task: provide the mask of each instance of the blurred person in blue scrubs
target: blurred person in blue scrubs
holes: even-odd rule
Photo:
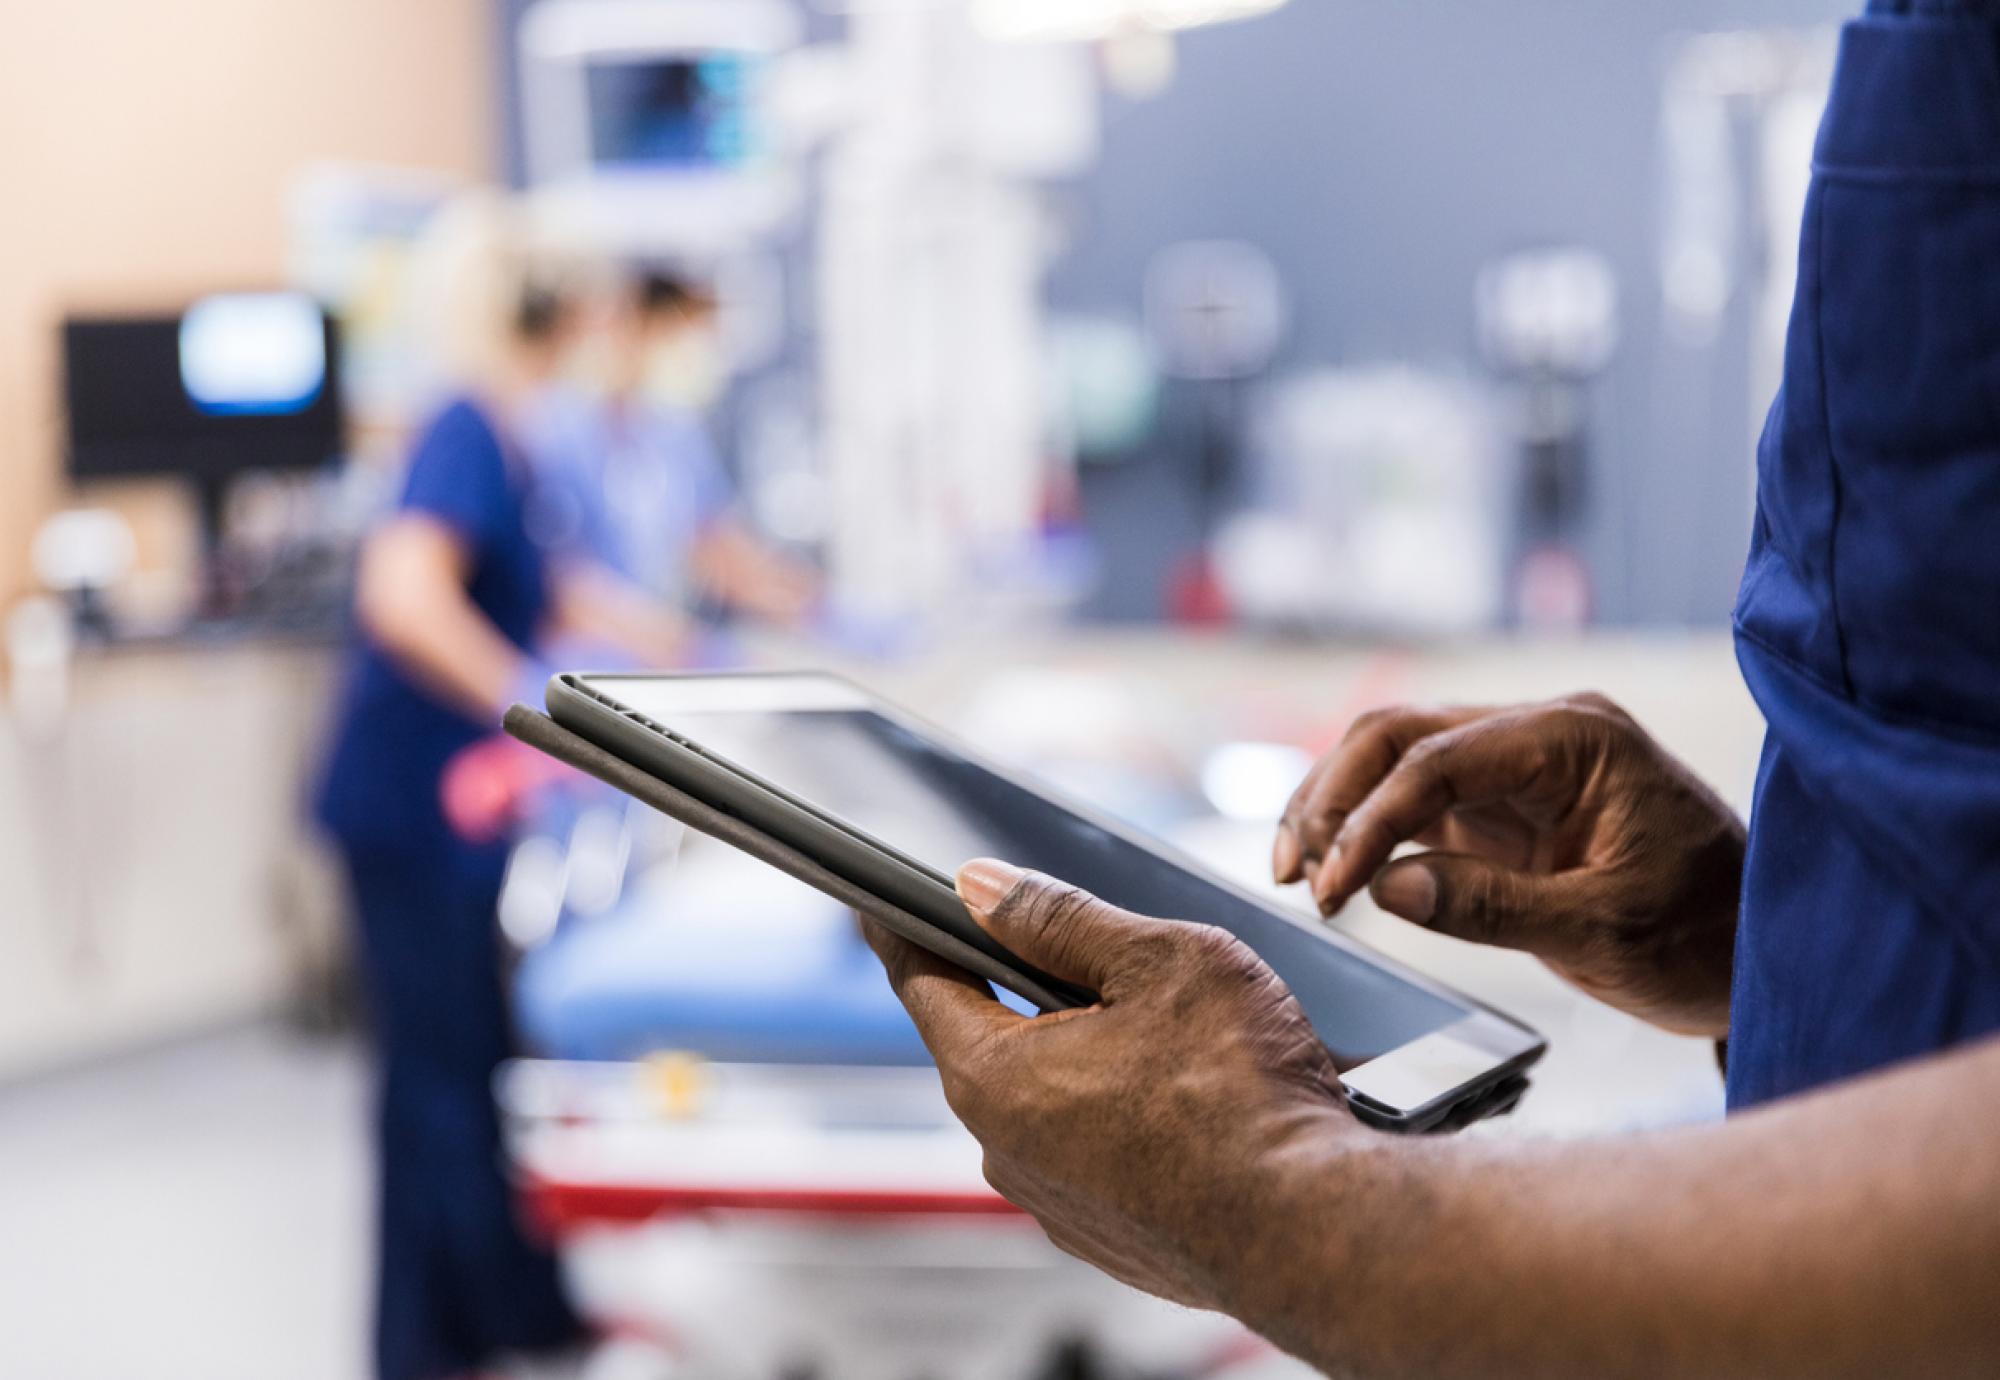
[[[651,268],[621,283],[578,352],[569,385],[546,391],[529,426],[532,449],[563,509],[563,527],[583,561],[601,563],[638,587],[681,606],[737,614],[781,626],[800,626],[818,611],[822,591],[816,572],[757,537],[738,514],[736,497],[703,415],[726,383],[717,298],[694,279]]]
[[[688,647],[688,620],[646,597],[615,571],[550,548],[537,534],[548,499],[522,444],[522,420],[564,370],[578,339],[579,313],[563,293],[536,286],[508,209],[484,197],[442,212],[419,255],[436,348],[457,391],[417,438],[398,506],[365,541],[356,582],[356,644],[316,810],[344,859],[359,929],[357,951],[380,1059],[380,1226],[375,1359],[380,1380],[430,1380],[474,1374],[499,1355],[565,1348],[581,1336],[550,1255],[522,1233],[504,1165],[491,1077],[512,1046],[495,921],[506,847],[491,829],[469,828],[447,808],[445,783],[454,763],[488,744],[508,703],[539,700],[547,671],[537,652],[560,634],[618,647],[636,662],[675,665]]]

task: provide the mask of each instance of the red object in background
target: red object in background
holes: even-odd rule
[[[1170,579],[1168,589],[1168,612],[1173,622],[1184,626],[1213,627],[1225,625],[1234,620],[1234,611],[1211,562],[1205,553],[1196,553],[1177,565]]]
[[[448,762],[439,787],[444,816],[454,832],[472,843],[488,843],[504,837],[522,815],[527,801],[540,791],[572,775],[571,769],[507,736],[497,734],[460,751]]]
[[[1024,1218],[1026,1214],[996,1193],[976,1191],[880,1191],[841,1189],[760,1189],[693,1185],[574,1183],[529,1175],[520,1187],[528,1216],[549,1239],[558,1240],[571,1233],[606,1224],[635,1224],[662,1218],[726,1211],[768,1212],[822,1217],[875,1218],[890,1216],[959,1216]]]
[[[1593,603],[1589,569],[1578,554],[1565,546],[1545,543],[1524,554],[1516,574],[1516,615],[1522,627],[1543,632],[1575,632],[1589,625]]]
[[[1313,730],[1294,739],[1316,759],[1340,744],[1355,723],[1367,712],[1395,704],[1407,698],[1405,687],[1415,657],[1408,650],[1398,649],[1378,654],[1367,661],[1344,693],[1324,717],[1316,720]]]

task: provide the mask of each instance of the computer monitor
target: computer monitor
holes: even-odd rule
[[[796,0],[677,0],[672,6],[640,0],[536,0],[523,11],[518,28],[523,168],[536,214],[568,235],[616,255],[708,260],[738,257],[796,219],[802,204],[805,171],[798,149],[783,137],[781,61],[800,47],[807,30]]]
[[[338,338],[333,321],[312,298],[292,292],[224,293],[199,300],[182,313],[71,317],[62,326],[63,394],[68,432],[67,461],[70,476],[79,481],[127,477],[163,477],[181,480],[194,491],[204,555],[202,612],[227,617],[242,603],[242,591],[224,561],[224,515],[232,479],[247,472],[294,472],[320,470],[340,458],[343,444]]]
[[[244,471],[296,471],[322,468],[338,458],[342,444],[337,331],[331,318],[311,299],[293,292],[212,295],[175,314],[71,317],[61,327],[69,474],[79,480],[139,476],[172,476],[212,490]]]

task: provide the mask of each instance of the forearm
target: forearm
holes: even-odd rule
[[[509,692],[527,666],[527,659],[472,602],[463,587],[462,556],[451,539],[428,523],[406,520],[375,536],[364,551],[358,576],[357,613],[365,632],[413,677],[469,715],[498,721]]]
[[[1925,1374],[1991,1374],[2000,1334],[2000,1158],[1990,1126],[2000,1091],[2000,1045],[1986,1045],[1706,1128],[1563,1146],[1469,1140],[1409,1142],[1328,1125],[1326,1135],[1296,1141],[1263,1172],[1246,1208],[1251,1225],[1217,1267],[1221,1301],[1247,1323],[1331,1373],[1373,1376],[1869,1376],[1904,1373],[1913,1354],[1926,1357]]]
[[[677,664],[687,655],[692,635],[691,625],[679,611],[649,596],[608,569],[588,564],[573,564],[559,570],[555,581],[554,622],[558,634],[609,645],[640,663],[659,667]]]
[[[819,595],[818,581],[809,569],[765,546],[740,525],[727,519],[712,523],[694,549],[694,563],[700,583],[710,595],[734,610],[780,624],[794,623],[805,615]]]
[[[391,619],[370,627],[372,635],[413,677],[471,717],[492,720],[496,727],[510,693],[527,668],[528,659],[467,602],[460,608],[442,600],[429,612],[411,611],[407,618]]]

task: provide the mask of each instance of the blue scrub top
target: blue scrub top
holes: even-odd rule
[[[559,550],[613,569],[656,596],[682,604],[691,600],[690,562],[695,543],[729,508],[734,498],[725,470],[700,417],[692,412],[642,403],[619,408],[573,389],[553,387],[540,398],[528,417],[526,443],[547,501],[549,536]]]
[[[1844,32],[1835,86],[1817,144],[1783,384],[1759,449],[1759,513],[1735,617],[1739,662],[1770,725],[1757,784],[1737,950],[1729,1068],[1729,1103],[1740,1108],[2000,1030],[2000,26],[1992,4],[1881,0]]]
[[[363,634],[357,637],[326,774],[317,800],[317,813],[335,837],[351,847],[372,846],[408,851],[450,842],[440,800],[440,781],[446,763],[459,750],[497,731],[498,724],[467,716],[420,684]],[[459,536],[468,555],[468,597],[508,640],[525,651],[531,649],[549,603],[544,553],[531,534],[534,487],[524,465],[513,459],[494,426],[476,404],[462,400],[445,409],[417,442],[398,509],[435,518]]]

